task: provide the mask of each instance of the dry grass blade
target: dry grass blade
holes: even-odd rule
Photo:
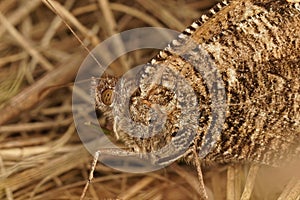
[[[125,192],[120,194],[119,197],[121,199],[122,199],[126,200],[131,198],[135,196],[136,196],[137,193],[142,189],[148,185],[155,180],[153,177],[147,177],[147,176],[141,180],[134,185],[133,186],[132,185],[130,189],[125,191]]]
[[[109,2],[106,0],[100,0],[96,1],[98,2],[100,8],[103,13],[104,18],[106,23],[107,29],[106,31],[111,35],[115,34],[118,29],[117,27],[118,27],[113,14],[111,8],[110,10]]]
[[[300,198],[300,182],[298,179],[298,181],[289,193],[286,199],[289,200],[299,200]]]
[[[76,74],[78,67],[78,63],[81,58],[80,56],[75,56],[67,62],[63,64],[58,68],[50,72],[45,76],[33,85],[25,89],[20,93],[11,99],[0,111],[2,113],[3,113],[0,117],[0,125],[5,123],[20,114],[20,113],[29,109],[44,98],[50,93],[49,87],[63,84],[68,83]]]
[[[151,26],[158,27],[163,27],[163,24],[162,24],[157,20],[155,18],[148,15],[143,12],[140,11],[131,7],[117,3],[111,3],[110,6],[112,10],[123,12],[127,14],[135,17],[145,22]]]
[[[3,14],[4,13],[8,10],[12,8],[10,7],[14,7],[13,6],[16,2],[16,0],[9,0],[11,1],[7,0],[3,0],[5,1],[1,1],[0,4],[0,10]]]
[[[53,10],[53,12],[58,13],[61,18],[62,16],[64,20],[65,19],[70,23],[74,25],[82,34],[92,42],[93,46],[96,46],[100,42],[97,36],[94,34],[81,23],[64,7],[59,3],[55,1],[53,1],[43,0],[44,3],[49,6],[49,8]]]
[[[296,179],[298,178],[293,178],[287,185],[284,190],[279,197],[278,200],[299,200],[300,196],[300,180]]]
[[[88,153],[82,147],[76,148],[74,148],[74,151],[70,152],[55,159],[50,162],[45,162],[44,164],[31,169],[26,170],[16,176],[12,176],[12,177],[8,179],[4,179],[4,180],[0,182],[0,191],[3,191],[2,189],[6,187],[12,188],[14,192],[15,191],[27,185],[32,183],[34,181],[41,180],[42,177],[46,177],[51,176],[51,177],[56,176],[60,174],[78,166],[78,164],[86,162],[88,159]],[[0,196],[2,196],[1,192],[0,192]]]
[[[244,190],[241,197],[241,200],[249,200],[251,196],[255,183],[256,176],[259,169],[259,165],[253,164],[250,168],[248,173],[246,182]]]
[[[9,187],[5,187],[5,190],[6,196],[8,200],[12,200],[13,199],[13,195],[11,189]],[[0,167],[1,171],[0,169],[1,174],[5,174],[6,172],[2,157],[1,156],[0,154]]]
[[[47,32],[46,32],[41,40],[41,46],[45,47],[49,45],[52,38],[53,38],[59,27],[62,23],[62,20],[60,16],[56,16],[53,20]],[[65,5],[64,5],[67,10],[69,10],[73,5],[75,0],[70,0],[66,1]]]
[[[163,1],[147,0],[128,1],[124,0],[95,0],[91,1],[81,0],[0,0],[0,147],[0,199],[6,200],[79,199],[90,170],[92,155],[87,152],[78,136],[73,122],[71,85],[76,75],[80,64],[92,46],[96,46],[110,36],[124,30],[149,26],[166,27],[181,31],[218,1],[216,0],[167,0]],[[181,199],[194,200],[200,198],[196,169],[184,163],[177,163],[161,170],[146,174],[134,174],[117,171],[98,162],[95,168],[94,178],[86,194],[86,199],[127,199],[140,200]],[[300,190],[299,179],[286,177],[283,172],[273,173],[266,167],[261,167],[256,182],[255,177],[258,167],[252,166],[245,181],[248,165],[226,166],[204,166],[203,172],[204,182],[210,197],[217,200],[222,199],[234,200],[239,198],[257,200],[264,199],[299,200]],[[149,49],[130,53],[112,64],[110,68],[119,75],[130,67],[147,62],[155,53]],[[74,112],[82,112],[86,119],[83,124],[91,124],[89,113],[95,109],[91,106]],[[90,102],[89,91],[77,90],[82,102]],[[88,144],[99,144],[93,138],[89,138]],[[122,49],[122,41],[117,41],[117,49]],[[110,48],[100,53],[108,57]],[[99,117],[99,123],[105,123],[105,119]],[[112,138],[112,134],[106,131],[107,137]],[[80,42],[85,48],[79,47]],[[292,175],[296,174],[290,169]],[[284,175],[276,177],[280,173]],[[84,134],[89,135],[88,131]]]
[[[117,11],[125,13],[129,15],[137,18],[143,21],[149,25],[156,27],[164,27],[156,18],[141,11],[132,7],[124,5],[120,3],[110,3],[109,6],[113,11]],[[90,12],[96,11],[98,8],[99,7],[95,4],[92,4],[90,5],[76,9],[72,12],[75,15],[81,15]]]
[[[0,101],[0,110],[2,107],[4,102],[5,102],[13,96],[16,95],[20,88],[24,78],[26,72],[25,65],[24,61],[19,67],[11,67],[10,69],[6,70],[2,70],[2,72],[0,74],[0,94],[1,92]]]
[[[239,200],[241,196],[242,180],[242,172],[241,174],[242,167],[239,165],[230,165],[232,166],[228,166],[227,173],[227,199],[230,200]]]
[[[18,53],[18,54],[11,55],[4,57],[3,56],[0,60],[0,67],[6,65],[4,64],[13,63],[19,60],[23,59],[27,57],[27,53],[23,52],[22,53]]]
[[[33,0],[29,1],[26,1],[23,6],[20,6],[8,19],[9,23],[13,25],[13,26],[19,23],[28,15],[41,4],[41,0]],[[9,7],[9,4],[12,4],[16,2],[9,0],[1,2],[2,6],[0,4],[1,11],[2,9],[2,13],[4,13],[6,9],[5,8],[6,6]],[[2,27],[0,24],[0,38],[2,37],[6,30],[6,28],[2,23]]]
[[[167,26],[176,30],[180,31],[184,30],[186,26],[183,24],[177,19],[166,9],[157,1],[145,0],[138,0],[136,1],[144,7],[144,8],[148,10],[156,16],[162,21],[166,24],[169,25]]]
[[[25,124],[11,125],[1,126],[0,128],[0,132],[9,132],[7,133],[13,132],[17,132],[33,130],[42,130],[51,128],[55,127],[64,126],[70,124],[73,120],[73,118],[69,118],[69,119],[62,120],[58,122],[57,121],[51,122],[41,122],[29,123]]]
[[[35,49],[14,27],[6,18],[3,14],[0,13],[0,20],[3,25],[10,33],[23,48],[33,57],[39,61],[46,70],[50,71],[55,68],[54,67],[54,66]]]
[[[177,164],[173,164],[171,167],[177,174],[187,181],[188,184],[197,192],[200,197],[201,193],[199,190],[199,186],[198,188],[199,184],[198,181],[197,176],[194,175],[183,169],[179,166]]]
[[[99,7],[100,7],[104,17],[106,24],[108,34],[111,36],[117,33],[116,31],[118,30],[116,22],[111,9],[107,0],[98,0]],[[113,42],[114,42],[114,44],[117,48],[114,49],[118,54],[122,52],[125,52],[125,47],[121,39],[122,38],[117,37],[116,38]],[[126,58],[123,56],[119,58],[122,65],[126,71],[130,68]]]

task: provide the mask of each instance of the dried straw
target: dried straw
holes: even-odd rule
[[[87,50],[96,46],[99,42],[120,31],[138,27],[150,26],[167,27],[181,31],[206,10],[210,8],[215,2],[210,0],[187,0],[179,1],[167,0],[163,1],[143,0],[132,1],[118,0],[111,1],[105,0],[90,1],[80,0],[55,1],[51,0],[33,0],[29,1],[3,0],[0,4],[0,131],[0,199],[16,200],[33,199],[79,199],[82,190],[86,182],[91,163],[92,157],[85,149],[77,135],[72,116],[71,97],[71,90],[70,86],[85,55]],[[184,163],[175,164],[164,169],[146,174],[133,174],[116,171],[99,163],[96,168],[95,177],[87,194],[87,198],[98,199],[200,199],[195,168]],[[294,174],[286,175],[279,170],[274,170],[269,167],[241,165],[236,164],[232,166],[208,166],[203,168],[204,180],[209,196],[214,196],[214,199],[297,199],[300,194],[300,184],[298,178],[290,179]],[[150,59],[153,54],[141,51],[132,53],[113,64],[112,71],[125,71],[130,67]],[[61,18],[72,28],[77,37],[71,34],[67,26],[62,22]],[[284,174],[275,178],[273,173]],[[86,49],[82,48],[81,44],[85,45]],[[272,176],[268,175],[272,170]],[[117,45],[122,46],[122,42]]]

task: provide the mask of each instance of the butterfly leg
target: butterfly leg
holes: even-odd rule
[[[194,147],[193,152],[195,159],[195,161],[197,172],[199,183],[199,191],[202,199],[204,200],[208,200],[208,196],[206,191],[205,188],[204,182],[203,180],[203,176],[201,168],[201,164],[200,159],[196,150],[196,147],[195,149]]]

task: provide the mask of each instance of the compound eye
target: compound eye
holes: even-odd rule
[[[107,89],[103,91],[101,95],[101,99],[104,104],[107,105],[111,105],[113,100],[113,90],[109,89]]]

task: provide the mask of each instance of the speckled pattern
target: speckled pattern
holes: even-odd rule
[[[181,155],[192,162],[194,158],[189,150],[196,146],[200,155],[204,146],[208,146],[215,141],[210,151],[202,160],[207,163],[220,163],[253,161],[265,164],[276,165],[284,160],[290,160],[299,155],[300,151],[300,9],[299,3],[289,3],[283,0],[241,0],[221,3],[210,10],[208,14],[201,17],[185,30],[141,70],[137,79],[140,86],[132,96],[130,103],[130,112],[131,120],[148,126],[151,120],[151,108],[155,105],[159,104],[167,114],[165,126],[159,134],[143,140],[141,136],[133,137],[126,133],[128,122],[123,120],[114,120],[116,135],[135,151],[141,152],[159,149],[171,141],[181,141],[176,143],[178,148],[187,144],[186,140],[193,136],[193,142],[188,150]],[[180,99],[180,95],[176,94],[170,88],[157,84],[150,84],[150,79],[156,79],[160,83],[166,82],[177,74],[184,78],[192,88],[197,100],[197,112],[190,110],[191,117],[198,117],[196,131],[194,136],[187,130],[186,134],[177,132],[183,119],[180,118],[182,112],[190,93],[184,90],[180,91],[186,96]],[[218,134],[214,134],[215,129],[209,129],[214,124],[220,123],[213,116],[211,106],[213,97],[209,90],[209,77],[203,78],[198,66],[203,67],[214,65],[223,82],[226,100],[225,121],[222,125],[222,131]],[[108,84],[109,77],[100,79],[99,87],[95,87],[97,107],[106,113],[119,102],[112,101],[111,105],[101,101],[102,92],[114,88],[115,82]],[[168,66],[162,70],[159,65]],[[159,158],[154,161],[159,163]]]

